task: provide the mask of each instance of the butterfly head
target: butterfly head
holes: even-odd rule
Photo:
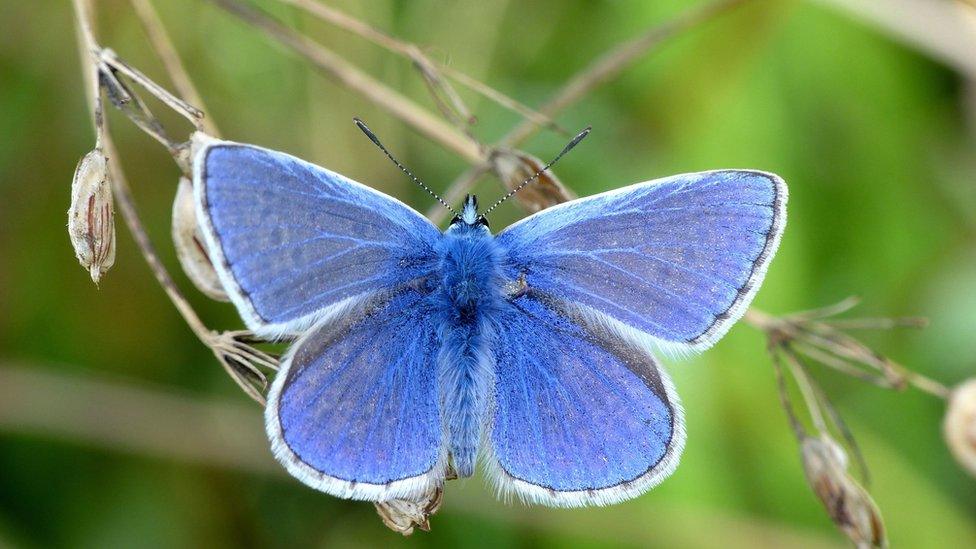
[[[481,228],[488,231],[489,227],[487,219],[478,213],[478,207],[477,198],[475,195],[467,194],[459,214],[454,217],[451,222],[451,228],[454,228],[463,226]]]

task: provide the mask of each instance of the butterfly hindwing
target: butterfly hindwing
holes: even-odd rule
[[[494,394],[494,415],[490,437],[489,474],[502,494],[514,494],[528,501],[554,506],[605,505],[632,498],[656,485],[673,471],[685,443],[682,410],[667,374],[661,369],[645,347],[577,307],[558,298],[530,292],[511,301],[499,321]]]
[[[443,480],[446,456],[442,446],[442,425],[439,417],[436,382],[437,330],[426,297],[406,286],[388,295],[382,293],[365,300],[361,306],[317,325],[300,338],[283,361],[267,400],[266,423],[275,456],[291,473],[307,485],[339,497],[377,501],[389,499],[418,497]]]
[[[498,234],[498,242],[509,251],[505,275],[513,280],[523,277],[528,286],[583,306],[653,337],[660,346],[676,351],[701,350],[716,342],[744,311],[755,294],[778,244],[785,222],[786,186],[778,176],[759,171],[726,170],[682,175],[631,186],[556,206],[524,219]]]
[[[265,336],[295,335],[343,303],[381,289],[391,288],[430,272],[434,260],[433,246],[440,234],[434,225],[404,204],[335,173],[286,154],[253,146],[197,137],[199,145],[194,161],[194,181],[198,217],[212,262],[248,327]]]

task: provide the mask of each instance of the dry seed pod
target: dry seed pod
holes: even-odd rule
[[[401,500],[393,500],[375,503],[378,514],[388,528],[405,536],[411,535],[415,527],[428,532],[430,528],[429,520],[430,516],[437,512],[441,505],[443,492],[442,488],[434,488],[428,495],[419,501]]]
[[[115,242],[114,213],[109,171],[107,159],[102,151],[96,148],[85,155],[80,161],[76,169],[72,184],[70,209],[68,211],[68,233],[77,258],[80,264],[89,271],[93,281],[97,283],[105,272],[115,263]]]
[[[856,482],[847,471],[848,460],[846,454],[839,444],[824,434],[819,437],[804,437],[801,446],[802,463],[808,482],[828,512],[831,519],[857,547],[887,547],[887,540],[880,512],[867,491]]]
[[[202,234],[197,223],[192,184],[186,177],[180,177],[172,213],[172,237],[181,266],[188,277],[201,292],[213,299],[227,302],[229,299],[207,254]]]
[[[521,151],[497,149],[490,154],[489,161],[493,170],[510,191],[546,165],[538,158]],[[537,180],[524,188],[515,196],[529,211],[533,213],[577,197],[563,185],[550,169],[540,175]]]
[[[949,398],[948,408],[943,422],[944,436],[947,444],[959,464],[971,475],[976,477],[976,378],[966,381],[954,388]]]

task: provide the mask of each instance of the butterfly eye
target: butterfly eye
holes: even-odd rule
[[[452,225],[457,224],[461,222],[461,217],[457,215],[455,215],[452,219],[450,224]]]
[[[484,216],[478,216],[478,217],[475,222],[475,226],[483,226],[486,228],[490,228],[488,221]]]

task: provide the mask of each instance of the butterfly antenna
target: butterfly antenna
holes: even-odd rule
[[[528,178],[523,181],[498,200],[483,212],[482,215],[486,215],[498,206],[513,196],[526,186],[537,179],[541,174],[547,170],[572,149],[589,134],[592,126],[588,126],[580,132],[564,147],[560,153],[543,167]]]
[[[449,205],[438,195],[424,183],[417,178],[413,173],[404,166],[392,155],[363,121],[356,116],[353,120],[359,128],[396,166],[438,202],[454,215],[459,215],[458,212]]]

